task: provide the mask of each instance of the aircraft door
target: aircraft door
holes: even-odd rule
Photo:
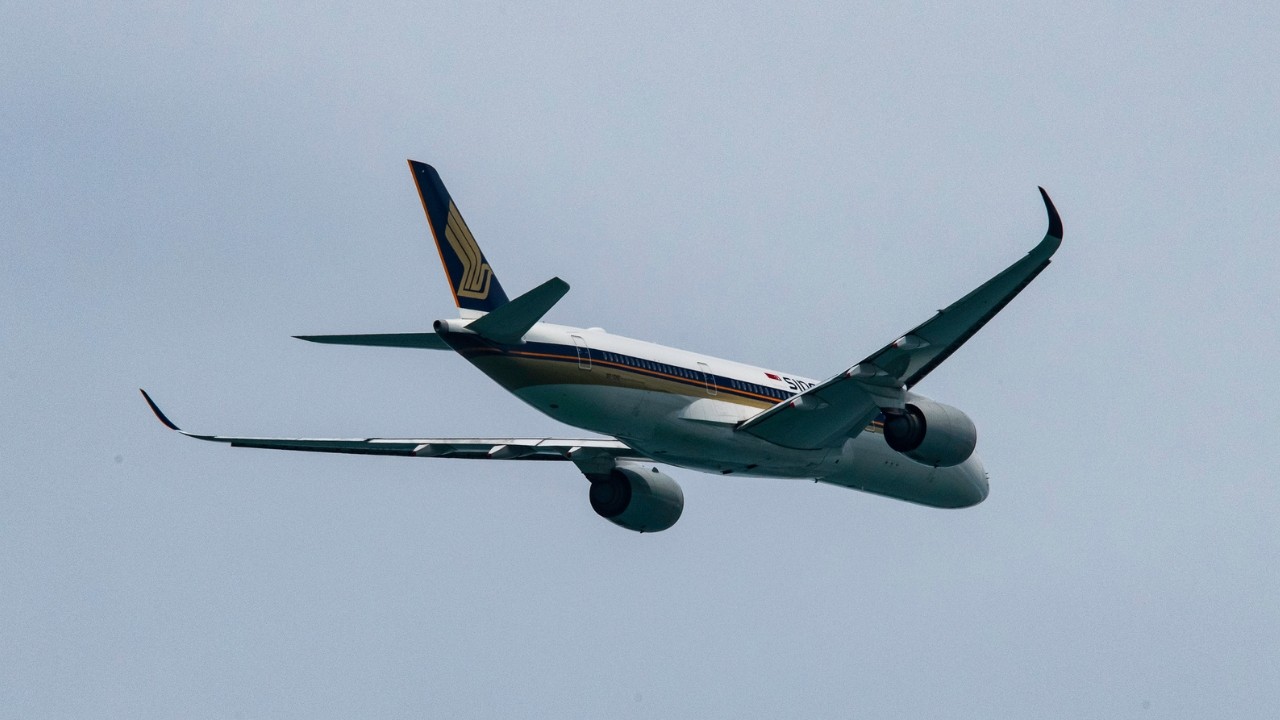
[[[703,362],[698,362],[697,365],[704,381],[705,388],[708,395],[713,396],[718,395],[718,389],[716,383],[715,378],[707,364]]]
[[[572,339],[574,343],[577,355],[578,363],[578,367],[583,370],[591,370],[591,361],[590,350],[584,339],[580,336],[576,335],[571,335]]]

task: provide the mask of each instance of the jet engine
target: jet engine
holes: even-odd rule
[[[891,448],[922,464],[938,467],[948,467],[958,465],[968,459],[976,448],[977,432],[974,423],[962,411],[950,406],[917,397],[907,404],[904,410],[885,410],[884,437]]]
[[[607,474],[588,474],[591,484],[589,496],[593,510],[602,517],[622,527],[641,533],[662,531],[674,525],[682,514],[684,501],[682,490],[673,479],[654,468],[621,461]]]

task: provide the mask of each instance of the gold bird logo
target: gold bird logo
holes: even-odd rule
[[[480,250],[471,232],[463,220],[454,203],[450,201],[445,234],[448,243],[462,264],[463,270],[456,291],[457,295],[470,298],[484,300],[489,295],[492,272],[490,265],[484,261]]]

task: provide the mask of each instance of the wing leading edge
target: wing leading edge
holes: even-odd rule
[[[975,334],[1043,271],[1063,240],[1062,220],[1044,188],[1039,188],[1048,216],[1049,226],[1044,238],[1028,254],[956,302],[848,370],[770,408],[743,422],[737,429],[790,448],[833,447],[862,431],[885,407],[901,407],[906,390],[914,386]]]
[[[353,454],[464,459],[513,460],[551,460],[572,461],[578,464],[604,459],[624,459],[645,460],[649,458],[618,441],[600,438],[565,439],[559,438],[259,438],[196,434],[183,430],[171,421],[144,390],[139,390],[161,424],[191,438],[223,443],[238,447]]]

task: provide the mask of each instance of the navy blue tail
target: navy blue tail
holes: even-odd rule
[[[488,312],[507,303],[508,299],[490,265],[487,261],[435,169],[427,164],[409,160],[409,164],[423,204],[457,307],[463,309]]]

